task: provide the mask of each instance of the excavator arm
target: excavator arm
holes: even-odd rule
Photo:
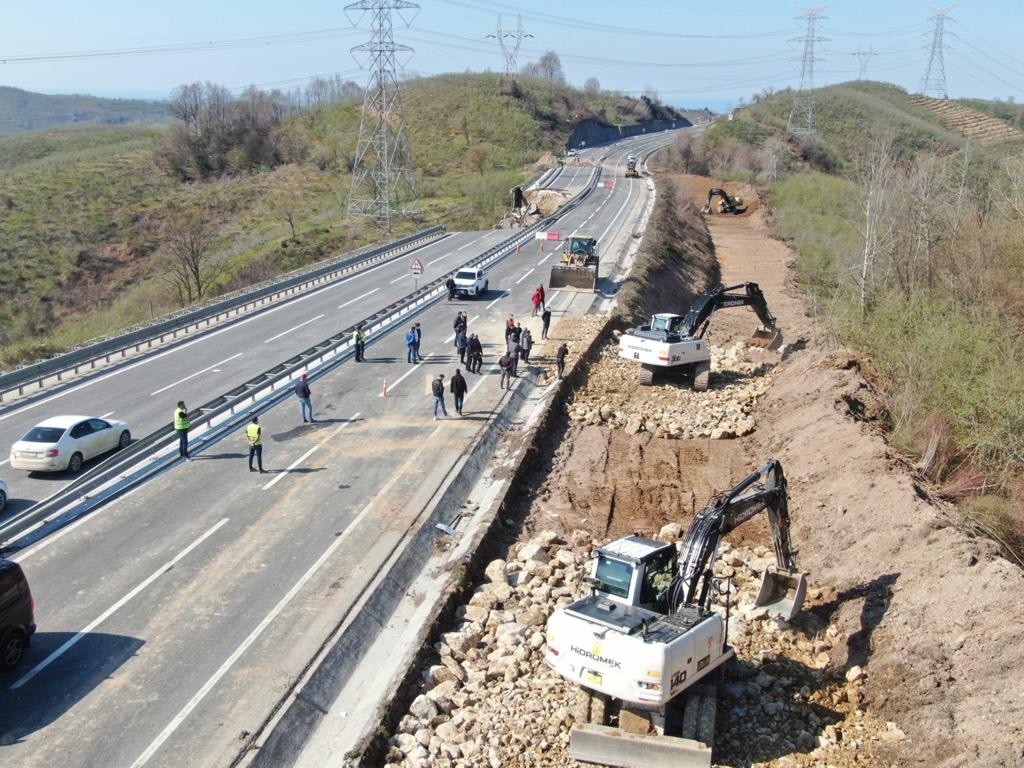
[[[706,611],[709,607],[713,575],[712,567],[723,537],[762,511],[767,511],[776,553],[776,567],[765,572],[756,604],[767,608],[771,612],[789,619],[800,610],[806,590],[806,577],[797,570],[789,535],[788,496],[781,464],[774,458],[729,491],[713,498],[709,504],[696,515],[683,540],[676,574],[668,592],[669,610],[672,614],[684,606],[699,606]]]
[[[777,335],[776,318],[770,313],[762,291],[756,283],[749,282],[720,288],[700,294],[684,318],[682,331],[688,336],[695,338],[703,338],[711,317],[717,309],[739,306],[750,306],[767,330]],[[743,288],[743,293],[730,293]]]

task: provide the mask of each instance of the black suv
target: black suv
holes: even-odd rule
[[[0,669],[12,669],[21,661],[31,636],[35,632],[34,613],[34,602],[26,579],[20,566],[13,562],[0,558]]]

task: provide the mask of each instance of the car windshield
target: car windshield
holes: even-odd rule
[[[476,273],[471,271],[464,271],[459,271],[456,275],[456,279],[471,280],[476,280]]]
[[[21,439],[26,442],[47,443],[57,443],[65,431],[63,428],[47,427],[35,427]]]

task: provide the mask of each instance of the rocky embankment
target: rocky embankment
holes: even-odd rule
[[[635,434],[646,431],[657,437],[680,439],[709,437],[713,439],[724,439],[748,435],[755,430],[754,406],[769,386],[777,355],[738,343],[723,349],[712,347],[712,375],[710,388],[705,392],[697,392],[674,384],[646,387],[637,386],[638,364],[618,356],[618,346],[614,341],[607,344],[588,372],[586,384],[574,393],[567,407],[571,420],[591,425],[603,424]]]
[[[513,548],[508,559],[491,561],[468,603],[457,610],[457,623],[434,644],[435,654],[421,671],[421,689],[390,738],[386,765],[410,768],[559,767],[576,764],[568,758],[569,732],[574,723],[584,720],[588,702],[583,689],[560,678],[544,663],[546,621],[551,612],[581,596],[593,542],[589,533],[578,529],[564,539],[548,530]],[[715,574],[732,590],[720,600],[730,602],[730,641],[738,650],[738,660],[729,663],[720,695],[717,755],[723,764],[751,764],[794,753],[792,765],[873,765],[873,747],[905,738],[895,724],[876,720],[860,709],[865,671],[855,666],[844,673],[829,669],[830,652],[839,635],[838,628],[805,620],[794,626],[753,605],[763,570],[773,560],[765,547],[734,548],[724,541]],[[672,523],[657,534],[664,540],[679,540],[682,526]],[[821,599],[820,590],[811,589],[811,600]]]

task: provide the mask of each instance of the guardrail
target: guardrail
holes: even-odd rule
[[[345,328],[306,350],[278,364],[190,412],[190,442],[194,451],[212,445],[243,424],[253,415],[269,409],[291,395],[291,384],[298,373],[307,372],[311,380],[319,379],[354,354],[353,332],[360,326],[368,336],[385,334],[448,294],[442,276],[355,324]],[[85,514],[162,471],[179,459],[173,448],[176,442],[172,425],[167,424],[107,459],[51,496],[0,525],[0,544],[7,544],[0,554],[24,547],[53,530]],[[546,228],[580,204],[594,189],[600,176],[600,168],[595,168],[586,187],[555,214],[527,228],[516,230],[515,234],[467,262],[466,266],[489,267],[511,254],[517,246],[533,239],[534,233]]]
[[[204,307],[200,307],[113,337],[95,342],[43,361],[0,375],[0,404],[12,393],[22,396],[26,389],[34,385],[41,390],[49,380],[60,382],[67,376],[79,374],[83,369],[93,370],[100,361],[107,363],[117,356],[125,359],[130,351],[136,352],[164,343],[169,336],[172,340],[266,305],[332,281],[341,275],[380,261],[384,261],[438,238],[446,232],[444,226],[435,226],[394,241],[362,249],[309,269],[280,278],[263,285],[245,289]]]

